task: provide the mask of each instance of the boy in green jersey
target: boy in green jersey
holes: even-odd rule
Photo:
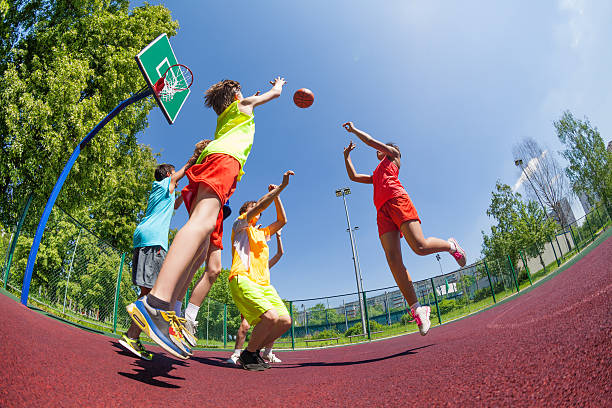
[[[190,184],[182,191],[186,207],[190,215],[189,220],[178,232],[167,254],[155,285],[146,297],[128,305],[127,310],[131,317],[147,335],[168,352],[176,357],[187,359],[190,350],[184,350],[180,334],[184,329],[179,316],[172,310],[172,306],[180,294],[193,263],[197,261],[201,254],[208,252],[208,242],[212,233],[222,231],[223,214],[222,207],[235,190],[236,184],[244,173],[243,168],[252,146],[255,133],[253,109],[280,96],[285,80],[281,76],[270,82],[273,87],[267,92],[243,98],[240,83],[230,80],[224,80],[214,85],[205,92],[205,105],[213,108],[218,115],[217,126],[214,140],[208,144],[194,164],[185,172]]]

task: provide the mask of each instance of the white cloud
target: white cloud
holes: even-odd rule
[[[570,37],[570,46],[573,48],[579,47],[584,34],[584,1],[582,0],[559,0],[559,9],[563,11],[567,11],[569,14],[568,26]]]

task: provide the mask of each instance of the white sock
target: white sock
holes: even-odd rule
[[[410,306],[410,307],[413,312],[416,311],[417,308],[421,306],[418,300],[416,303]]]
[[[182,316],[182,304],[181,302],[177,300],[174,306],[174,311],[175,311],[177,316]]]
[[[457,251],[457,248],[454,242],[450,241],[447,242],[450,244],[450,248],[449,251],[451,254]]]
[[[272,352],[272,348],[266,348],[268,347],[264,348],[263,355],[268,355]]]
[[[187,307],[185,310],[185,317],[190,320],[194,322],[196,321],[197,315],[200,308],[200,307],[195,305],[191,303],[188,303]]]
[[[242,349],[235,349],[233,354],[236,355],[240,355],[242,351]]]

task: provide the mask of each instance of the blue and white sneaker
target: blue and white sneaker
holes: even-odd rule
[[[144,332],[156,343],[166,351],[176,357],[183,359],[187,359],[192,352],[185,345],[181,338],[180,329],[177,325],[176,315],[174,311],[165,311],[153,308],[146,303],[146,296],[125,307],[132,320],[139,326],[139,328]]]

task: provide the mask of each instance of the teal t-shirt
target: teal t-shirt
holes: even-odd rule
[[[133,244],[134,248],[153,246],[161,246],[164,250],[168,251],[168,236],[170,221],[174,211],[174,204],[175,200],[174,195],[169,192],[171,177],[167,177],[161,181],[154,181],[149,197],[146,213],[144,218],[137,227],[134,233],[133,240]]]

